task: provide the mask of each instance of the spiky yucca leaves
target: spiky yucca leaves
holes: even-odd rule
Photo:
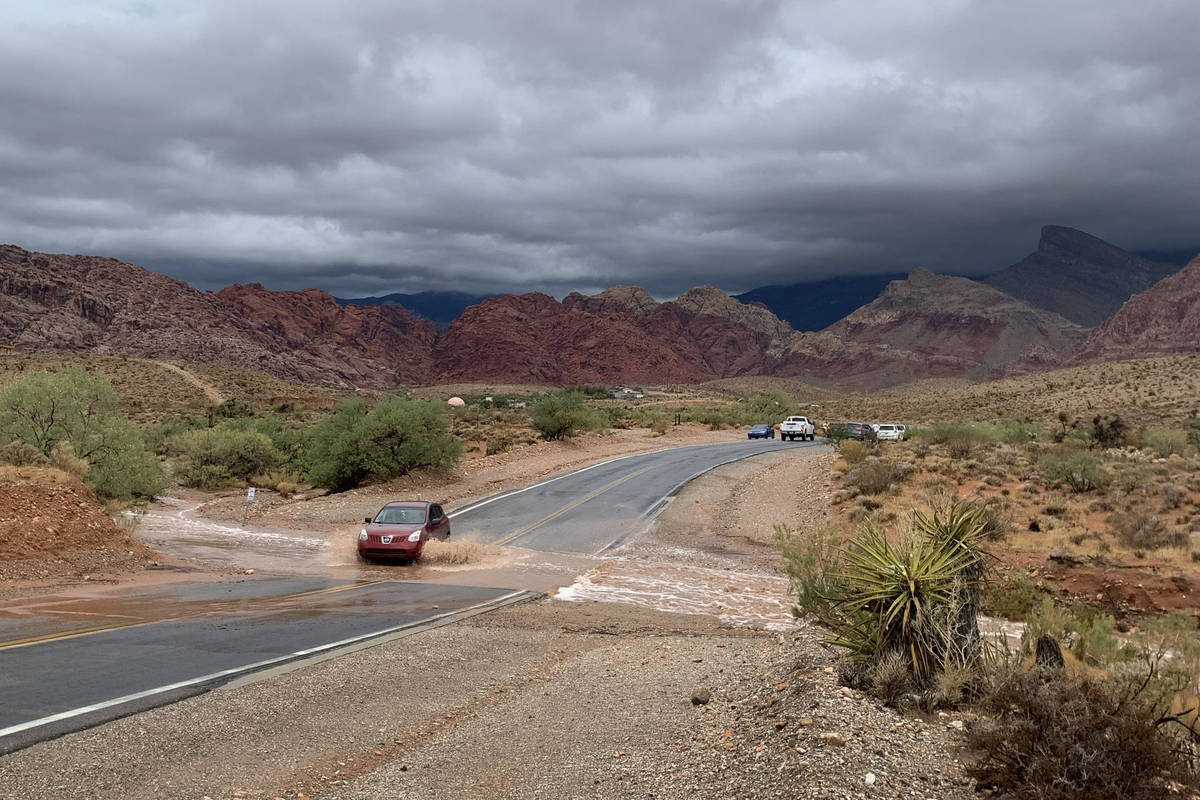
[[[952,626],[948,629],[949,639],[946,646],[960,664],[971,664],[979,655],[981,644],[978,626],[985,555],[980,547],[989,523],[989,509],[971,502],[959,501],[936,509],[928,516],[918,511],[913,514],[914,527],[932,541],[941,543],[940,546],[958,550],[962,555],[964,563],[960,571]]]
[[[878,526],[868,524],[846,549],[843,579],[845,591],[843,604],[852,627],[835,631],[835,643],[846,647],[854,658],[875,661],[895,651],[904,653],[916,678],[922,681],[931,677],[941,665],[944,653],[945,610],[957,604],[963,573],[975,557],[973,552],[952,538],[910,534],[893,545]]]

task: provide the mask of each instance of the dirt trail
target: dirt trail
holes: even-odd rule
[[[217,388],[205,382],[191,372],[171,363],[160,360],[154,360],[153,363],[168,371],[176,374],[201,391],[209,402],[215,405],[223,403],[226,398]]]

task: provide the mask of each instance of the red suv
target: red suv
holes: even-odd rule
[[[449,540],[451,532],[449,519],[440,505],[421,501],[399,501],[387,503],[374,517],[365,517],[365,526],[358,536],[358,555],[365,560],[380,558],[396,558],[409,562],[419,557],[426,541],[431,538]]]

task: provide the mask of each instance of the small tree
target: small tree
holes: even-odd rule
[[[542,435],[544,439],[551,441],[569,438],[592,425],[591,416],[584,405],[584,398],[581,393],[573,391],[558,391],[549,393],[540,398],[531,406],[530,413],[533,425]]]
[[[369,479],[386,479],[396,477],[419,467],[444,467],[455,463],[462,454],[462,442],[449,433],[448,421],[442,408],[436,404],[400,398],[385,400],[372,407],[362,400],[355,398],[342,402],[335,412],[315,426],[309,438],[303,459],[312,484],[339,491],[354,487]]]
[[[100,496],[124,499],[153,496],[163,488],[165,481],[160,465],[147,450],[139,428],[118,412],[118,397],[110,382],[101,375],[90,372],[80,366],[69,366],[57,372],[34,371],[15,379],[0,389],[0,440],[25,443],[49,458],[61,441],[69,443],[74,457],[88,462],[87,481]]]
[[[244,482],[281,464],[282,456],[264,433],[216,428],[190,431],[179,435],[171,441],[172,449],[183,454],[177,472],[180,482],[186,485],[210,488],[233,482]]]

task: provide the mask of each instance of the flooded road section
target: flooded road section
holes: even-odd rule
[[[708,568],[693,565],[643,561],[619,558],[602,563],[556,593],[555,599],[573,602],[596,601],[622,603],[666,612],[711,615],[730,625],[758,627],[773,630],[789,630],[800,624],[792,617],[788,595],[788,579],[782,576]]]
[[[205,519],[196,513],[203,501],[164,497],[138,517],[137,537],[155,550],[183,559],[208,566],[303,574],[324,573],[332,566],[351,563],[342,555],[335,559],[333,553],[334,549],[327,534],[236,525]]]

